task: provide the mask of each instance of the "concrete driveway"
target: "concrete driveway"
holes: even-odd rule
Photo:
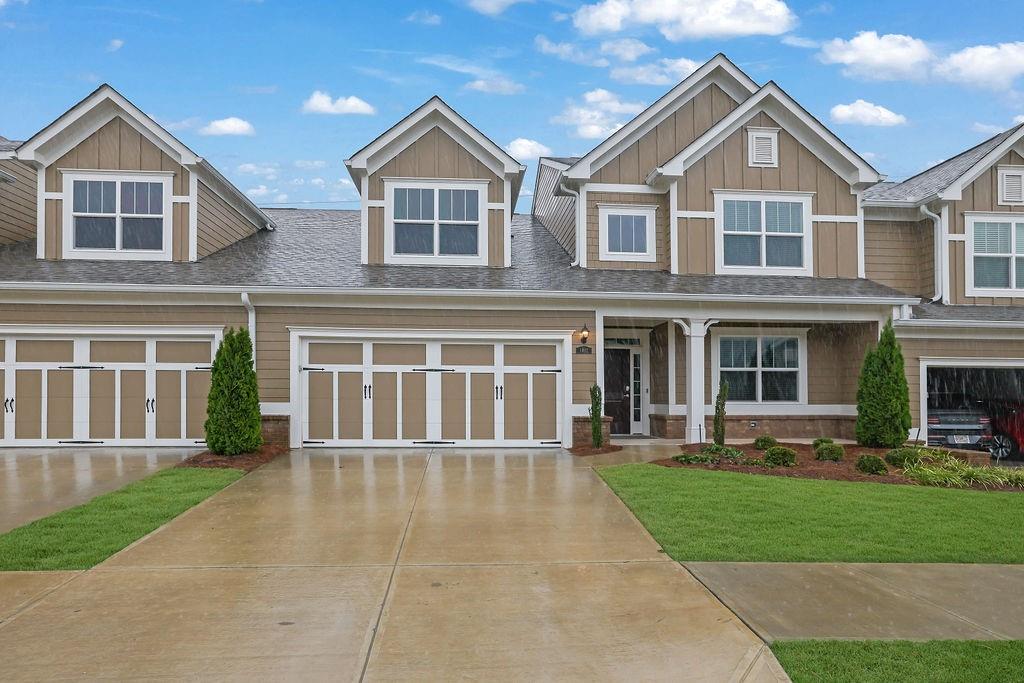
[[[4,652],[4,678],[109,677],[289,678],[359,680],[429,679],[688,680],[785,680],[785,675],[763,643],[681,566],[671,561],[585,462],[560,451],[434,451],[297,451],[249,475],[93,570],[71,575],[33,577],[0,575],[0,651]],[[29,578],[44,583],[34,593]],[[4,601],[4,591],[22,596]]]
[[[0,533],[62,510],[85,502],[98,495],[109,492],[178,462],[197,450],[167,448],[73,449],[33,449],[0,449]]]

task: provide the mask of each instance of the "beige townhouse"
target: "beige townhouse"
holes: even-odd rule
[[[905,349],[917,434],[929,428],[929,377],[945,372],[1014,372],[1024,364],[1016,269],[1024,286],[1024,224],[1019,127],[904,183],[892,184],[775,84],[759,85],[719,54],[583,157],[540,159],[530,215],[514,213],[526,168],[436,96],[344,160],[361,197],[359,211],[260,209],[209,164],[112,88],[104,85],[26,141],[0,140],[0,445],[200,445],[212,355],[226,326],[246,326],[253,335],[261,404],[269,430],[295,446],[568,446],[588,435],[589,388],[602,386],[612,433],[705,440],[711,405],[722,379],[730,384],[730,437],[769,433],[782,437],[852,435],[860,362],[886,320],[893,318]]]

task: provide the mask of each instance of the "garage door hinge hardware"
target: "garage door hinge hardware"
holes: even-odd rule
[[[195,365],[194,370],[212,370],[212,366],[196,366]]]
[[[59,440],[57,444],[75,444],[79,445],[92,444],[101,444],[105,442],[101,440]]]
[[[323,367],[319,367],[301,366],[300,369],[302,371],[323,371],[324,369]]]
[[[562,441],[541,441],[540,443],[543,445],[561,445]]]
[[[541,369],[540,372],[543,373],[560,373],[562,369]]]
[[[453,372],[456,370],[449,368],[413,368],[412,370],[415,372]]]
[[[323,444],[326,442],[324,441],[308,440],[304,440],[303,443],[306,444]]]
[[[58,369],[63,370],[102,370],[103,366],[77,365],[64,365],[62,366],[58,366]]]
[[[453,441],[445,441],[428,440],[424,441],[415,441],[412,443],[419,445],[452,445],[456,443]]]

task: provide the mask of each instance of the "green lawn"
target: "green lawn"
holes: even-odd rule
[[[940,683],[972,683],[984,681],[1019,681],[1024,679],[1024,641],[937,641],[921,642],[899,641],[807,641],[777,641],[771,648],[794,683],[826,681],[833,683],[889,683],[895,681],[926,681]]]
[[[115,491],[95,498],[85,504],[62,511],[0,535],[0,571],[89,569],[241,477],[243,472],[232,469],[173,468],[165,470]]]
[[[1024,563],[1024,536],[1013,529],[1024,508],[1024,494],[969,491],[898,485],[810,480],[783,477],[663,467],[646,463],[601,468],[597,471],[628,506],[673,559],[680,561],[908,562]]]

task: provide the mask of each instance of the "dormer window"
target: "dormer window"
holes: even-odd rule
[[[385,179],[385,214],[389,222],[385,232],[385,258],[387,263],[434,265],[487,265],[487,239],[485,199],[487,195],[487,182],[449,180],[423,181],[408,179]]]
[[[779,129],[775,128],[747,127],[748,141],[748,163],[750,167],[778,167],[778,137]]]
[[[1002,166],[998,168],[999,190],[999,198],[998,203],[1002,205],[1024,205],[1024,167],[1020,166]]]
[[[64,257],[70,259],[111,259],[170,260],[170,176],[158,175],[126,176],[118,174],[83,173],[64,172]]]

